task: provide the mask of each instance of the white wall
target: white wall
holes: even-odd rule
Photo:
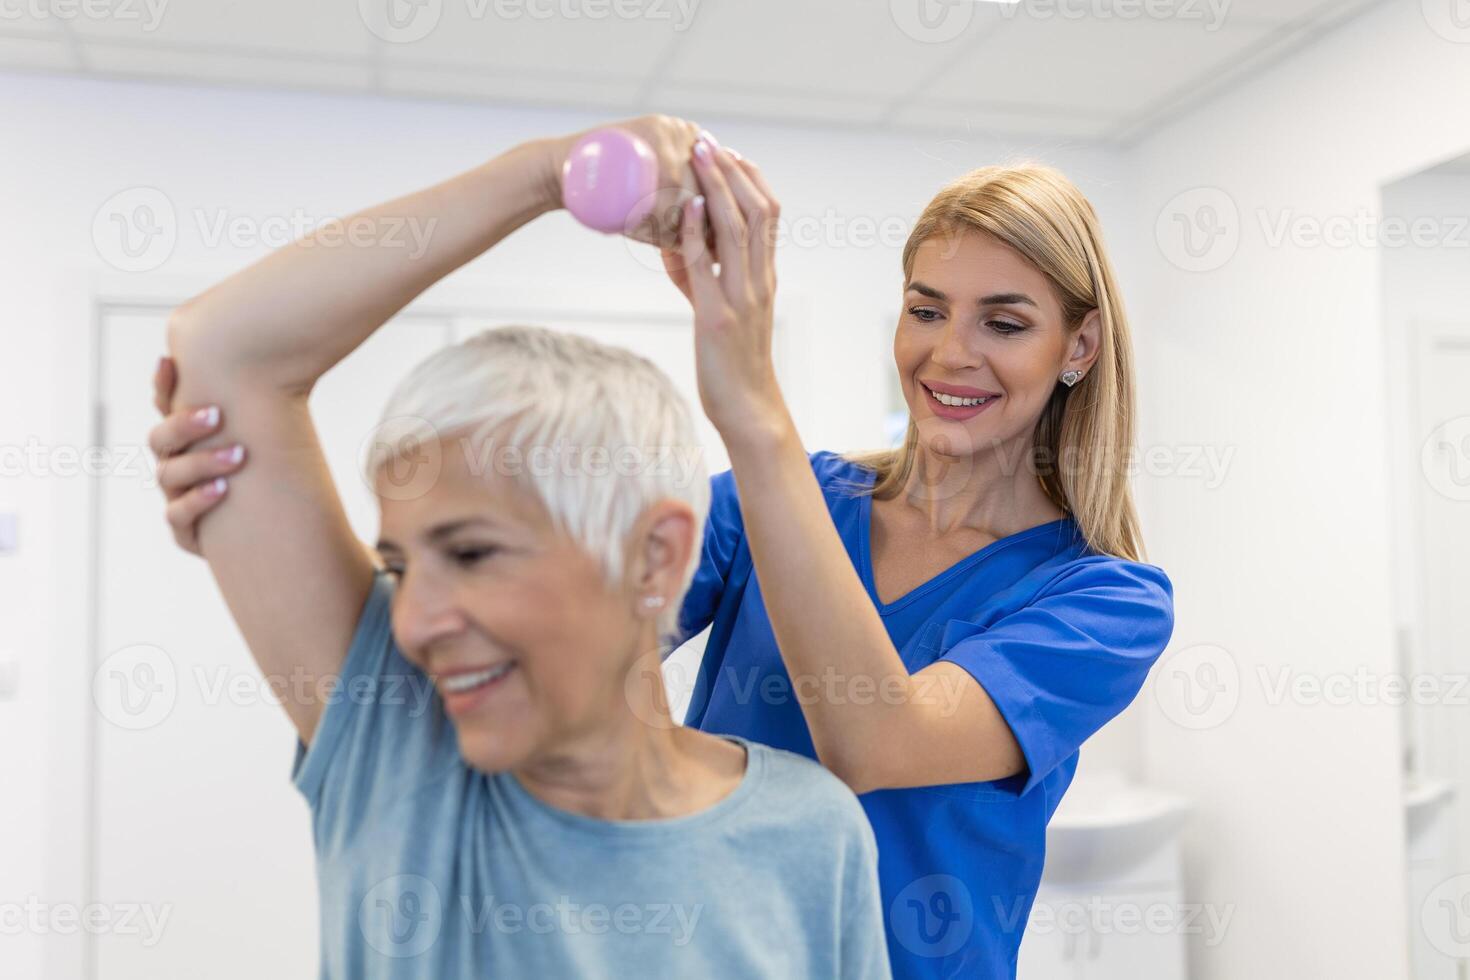
[[[5,93],[0,109],[0,363],[9,369],[0,389],[0,447],[78,448],[87,438],[85,334],[88,282],[158,284],[190,294],[265,253],[265,247],[209,246],[200,236],[194,212],[251,222],[342,215],[456,173],[525,137],[584,128],[603,119],[549,112],[327,96],[200,89],[16,75],[0,77]],[[882,430],[880,399],[892,367],[888,343],[900,289],[899,248],[910,223],[941,182],[971,167],[1026,153],[1059,165],[1089,194],[1113,236],[1114,258],[1124,282],[1133,281],[1137,264],[1130,223],[1136,211],[1122,158],[1114,152],[1041,143],[862,135],[850,129],[775,128],[702,119],[722,140],[760,162],[782,197],[783,213],[808,244],[788,244],[781,253],[782,313],[794,327],[802,382],[787,389],[809,447],[872,446]],[[0,704],[0,744],[24,750],[0,752],[5,834],[0,840],[0,898],[79,902],[70,873],[82,867],[71,846],[80,828],[81,774],[75,769],[82,746],[42,744],[58,699],[89,697],[82,688],[52,684],[53,676],[75,678],[86,656],[85,577],[55,557],[74,553],[86,496],[81,477],[42,477],[34,471],[0,485],[0,504],[21,512],[22,551],[0,559],[0,650],[16,650],[22,676],[17,701]],[[572,287],[645,309],[683,301],[619,242],[582,232],[559,214],[542,220],[455,278],[537,305]],[[179,239],[170,259],[155,271],[129,278],[110,266],[93,241],[93,218],[115,194],[142,186],[161,190],[178,216]],[[1137,770],[1137,730],[1126,718],[1087,749],[1088,763]],[[41,976],[42,937],[0,935],[0,959],[14,976]],[[1147,347],[1160,332],[1139,318],[1137,343]],[[139,377],[139,398],[147,397],[148,378]],[[885,226],[891,241],[871,243]]]
[[[1182,212],[1196,216],[1203,188],[1220,189],[1238,210],[1238,251],[1211,271],[1187,271],[1176,238],[1166,233],[1141,267],[1140,317],[1152,325],[1145,372],[1156,384],[1144,417],[1144,444],[1205,444],[1237,450],[1227,479],[1213,492],[1188,479],[1158,479],[1150,498],[1158,560],[1172,575],[1181,598],[1175,644],[1197,667],[1212,657],[1227,705],[1205,728],[1175,724],[1165,699],[1150,708],[1146,756],[1150,779],[1193,795],[1201,808],[1188,833],[1190,891],[1197,899],[1235,908],[1225,943],[1191,948],[1192,976],[1208,980],[1256,976],[1390,979],[1406,975],[1398,708],[1358,697],[1338,706],[1290,696],[1273,705],[1271,684],[1282,668],[1324,680],[1362,666],[1379,678],[1394,670],[1392,557],[1386,465],[1385,358],[1378,251],[1365,241],[1336,246],[1270,241],[1283,215],[1318,225],[1380,214],[1379,185],[1470,149],[1470,32],[1436,31],[1431,25],[1450,5],[1407,2],[1383,5],[1135,147],[1141,220],[1171,227],[1174,196],[1194,191]],[[1226,654],[1186,651],[1197,643],[1218,645]]]

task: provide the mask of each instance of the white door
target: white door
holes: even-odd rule
[[[296,739],[281,709],[271,702],[203,560],[177,550],[164,522],[162,497],[153,483],[145,436],[156,419],[149,388],[154,362],[165,349],[165,312],[103,311],[101,338],[101,384],[108,466],[100,484],[98,632],[94,694],[96,716],[95,897],[120,925],[96,938],[96,977],[100,980],[153,980],[160,977],[208,976],[220,980],[311,978],[318,974],[318,913],[308,810],[288,779]],[[339,489],[358,534],[370,541],[377,530],[376,506],[357,472],[357,451],[395,382],[409,366],[449,340],[448,321],[406,318],[383,329],[325,378],[311,406]],[[120,926],[131,909],[132,931]]]
[[[1411,708],[1427,716],[1426,764],[1430,775],[1451,779],[1455,785],[1453,843],[1458,850],[1457,868],[1470,856],[1470,725],[1466,721],[1465,693],[1456,683],[1470,672],[1470,531],[1470,384],[1470,324],[1420,324],[1415,328],[1414,387],[1417,406],[1415,435],[1420,440],[1417,507],[1421,593],[1419,600],[1420,630],[1417,668],[1437,680],[1440,697]],[[1457,921],[1442,923],[1446,935],[1455,935],[1457,949],[1470,935],[1470,890],[1461,887],[1453,902],[1443,906],[1458,910]],[[1421,929],[1421,908],[1409,909],[1410,929]]]

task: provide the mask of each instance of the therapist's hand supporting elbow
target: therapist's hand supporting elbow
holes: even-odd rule
[[[982,686],[960,666],[942,661],[909,674],[841,541],[775,377],[771,346],[776,282],[774,258],[779,205],[757,166],[722,149],[696,142],[693,166],[704,200],[685,209],[678,250],[663,253],[667,270],[695,310],[697,376],[702,405],[729,449],[747,538],[770,621],[821,762],[857,791],[992,780],[1024,772],[1026,762],[1008,725]],[[704,243],[707,220],[720,259],[718,270]]]

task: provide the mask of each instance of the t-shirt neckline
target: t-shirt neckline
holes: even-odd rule
[[[740,782],[731,792],[711,805],[693,813],[675,817],[638,820],[609,820],[568,811],[546,803],[526,789],[511,771],[499,773],[496,777],[516,806],[560,825],[564,830],[602,839],[616,839],[624,843],[638,841],[658,842],[723,820],[740,807],[754,794],[764,776],[766,760],[760,746],[740,736],[721,734],[717,736],[740,745],[746,750],[746,768]]]

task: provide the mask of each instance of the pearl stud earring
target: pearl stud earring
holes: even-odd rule
[[[655,609],[663,607],[666,601],[664,596],[649,596],[643,598],[643,604],[645,608],[651,609]]]

